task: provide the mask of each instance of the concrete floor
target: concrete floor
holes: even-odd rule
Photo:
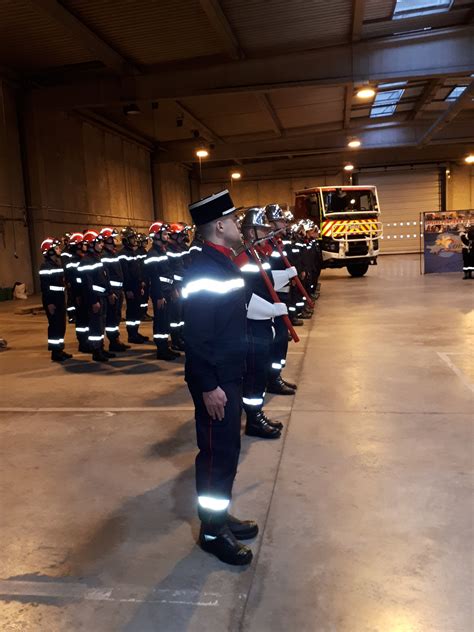
[[[364,279],[351,279],[343,271],[326,271],[315,318],[301,329],[302,343],[291,347],[287,377],[300,379],[296,398],[273,397],[267,408],[288,425],[282,441],[266,442],[245,438],[236,489],[235,513],[259,519],[263,531],[252,546],[257,559],[249,569],[228,568],[193,545],[198,527],[194,512],[193,487],[194,432],[191,403],[182,381],[182,364],[171,367],[153,360],[152,346],[135,350],[106,366],[94,365],[78,354],[67,366],[52,365],[44,349],[44,316],[12,316],[11,305],[0,304],[0,335],[7,338],[12,349],[0,353],[1,387],[0,418],[0,536],[0,629],[4,632],[30,631],[223,632],[468,632],[473,630],[473,528],[472,497],[474,373],[474,282],[463,282],[458,275],[419,275],[416,256],[383,257]]]

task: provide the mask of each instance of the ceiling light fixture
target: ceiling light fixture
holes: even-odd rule
[[[370,99],[374,97],[376,93],[374,89],[369,87],[365,87],[358,90],[356,94],[357,97],[363,99]]]
[[[465,162],[468,164],[474,164],[474,154],[470,154],[465,157]]]
[[[354,165],[353,165],[349,163],[344,166],[344,170],[349,172],[354,170]]]
[[[232,180],[237,180],[241,179],[242,175],[241,172],[239,172],[235,171],[237,172],[232,172],[231,175]]]
[[[200,148],[196,150],[195,155],[199,158],[205,158],[209,156],[209,151],[203,148]]]
[[[356,139],[354,139],[348,142],[348,147],[353,148],[359,148],[361,145],[361,141]]]

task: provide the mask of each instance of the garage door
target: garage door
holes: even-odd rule
[[[421,170],[410,170],[403,172],[372,172],[359,174],[358,184],[372,184],[377,186],[379,200],[384,231],[384,236],[381,242],[381,253],[401,253],[420,252],[420,212],[435,211],[440,211],[440,192],[439,173],[437,169]]]

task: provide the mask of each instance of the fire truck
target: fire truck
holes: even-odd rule
[[[365,275],[370,265],[376,265],[379,252],[379,241],[382,235],[382,224],[380,220],[380,210],[376,187],[369,185],[362,186],[329,186],[308,188],[295,192],[295,201],[294,214],[296,219],[312,219],[318,227],[323,268],[339,268],[346,267],[352,277],[361,277]]]

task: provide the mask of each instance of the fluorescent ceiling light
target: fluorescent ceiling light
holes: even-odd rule
[[[418,16],[449,11],[453,3],[453,0],[396,0],[396,3],[392,18],[395,19],[399,19],[410,18]]]
[[[407,85],[407,81],[403,81],[399,82],[387,83],[380,84],[379,83],[378,88],[382,89],[397,88],[403,87]]]
[[[467,87],[468,86],[456,86],[456,87],[452,89],[445,99],[447,101],[455,101],[463,94]]]
[[[404,89],[397,89],[395,90],[388,90],[377,93],[372,107],[370,113],[371,118],[390,116],[394,114],[397,106],[404,92]]]

